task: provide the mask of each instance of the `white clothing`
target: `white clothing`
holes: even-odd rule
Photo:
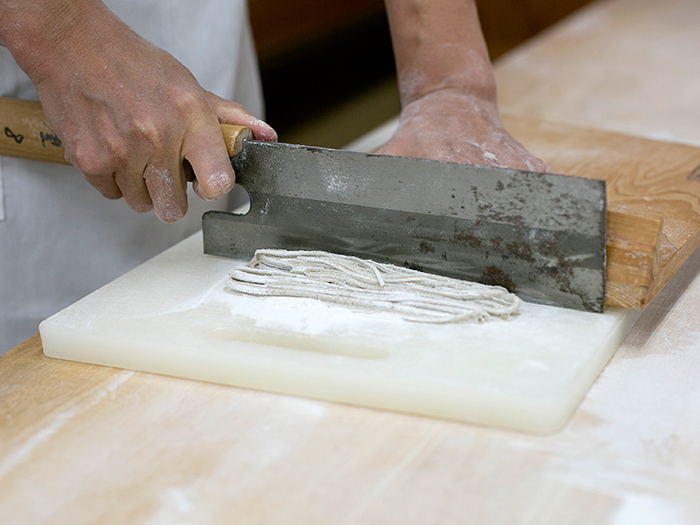
[[[105,199],[72,167],[0,157],[0,354],[38,332],[39,322],[201,228],[201,215],[206,210],[228,208],[226,197],[215,203],[202,201],[192,192],[189,196],[189,211],[184,219],[173,224],[163,224],[151,213],[137,214],[122,200],[112,201]],[[245,0],[104,0],[108,7],[139,34],[170,53],[189,69],[204,88],[224,98],[237,101],[258,117],[262,117],[262,97]],[[36,91],[5,48],[0,47],[0,96],[39,100]]]

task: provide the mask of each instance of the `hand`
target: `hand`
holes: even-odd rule
[[[496,103],[458,90],[444,89],[434,91],[412,101],[403,108],[398,128],[391,139],[375,153],[481,165],[503,167],[529,171],[550,172],[543,161],[533,156],[503,128]]]
[[[475,0],[415,0],[408,2],[401,0],[386,0],[387,9],[396,61],[402,110],[397,132],[377,153],[536,171],[548,171],[543,162],[529,154],[504,128],[498,112],[495,77],[481,30]]]
[[[221,197],[233,187],[235,178],[225,147],[219,122],[249,126],[259,140],[276,140],[274,130],[248,113],[242,106],[222,99],[204,90],[187,69],[170,55],[140,37],[114,15],[100,2],[93,0],[72,1],[44,0],[46,17],[53,9],[64,8],[52,16],[63,18],[42,28],[44,32],[29,54],[18,51],[18,63],[24,68],[36,86],[50,125],[62,140],[66,149],[66,158],[84,174],[87,180],[107,198],[116,199],[123,197],[136,212],[144,212],[154,209],[156,216],[164,222],[173,222],[183,217],[187,209],[186,182],[182,160],[188,159],[197,177],[193,190],[202,198],[212,200]]]

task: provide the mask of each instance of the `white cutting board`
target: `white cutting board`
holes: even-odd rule
[[[525,304],[516,320],[443,325],[421,324],[402,320],[397,314],[354,311],[338,305],[328,305],[312,299],[246,297],[225,290],[224,284],[228,271],[245,262],[204,255],[200,232],[48,319],[39,327],[46,356],[284,393],[530,431],[554,431],[564,424],[624,337],[637,316],[627,310],[610,309],[603,315]]]

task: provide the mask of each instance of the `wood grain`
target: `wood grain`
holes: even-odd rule
[[[700,242],[700,148],[684,145],[651,140],[627,135],[522,117],[505,117],[504,122],[509,131],[531,151],[544,160],[553,171],[564,174],[607,180],[608,230],[607,250],[609,261],[607,280],[606,304],[638,309],[644,308],[660,291]]]
[[[606,303],[631,308],[639,308],[644,304],[658,269],[658,257],[663,217],[658,216],[608,210],[607,231],[607,275]]]
[[[5,98],[0,98],[0,155],[32,159],[62,164],[70,164],[65,158],[65,152],[62,142],[49,125],[42,108],[38,102],[33,101]]]

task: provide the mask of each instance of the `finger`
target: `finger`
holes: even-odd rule
[[[207,125],[201,125],[196,129],[191,131],[183,140],[183,156],[190,164],[196,176],[193,188],[198,196],[205,200],[214,200],[220,198],[232,189],[235,181],[235,175],[226,148],[219,124],[212,122]]]
[[[551,173],[551,171],[546,165],[544,161],[539,158],[534,156],[518,141],[511,137],[509,142],[505,144],[505,151],[511,154],[503,161],[504,167],[542,173]]]
[[[101,193],[102,196],[111,200],[116,200],[122,198],[123,195],[118,185],[115,180],[115,174],[97,173],[78,168],[83,174],[88,182]]]
[[[230,124],[242,125],[250,128],[254,136],[257,140],[270,141],[277,141],[278,136],[275,130],[268,124],[249,113],[244,107],[237,103],[226,100],[211,93],[207,92],[207,97],[220,122]]]
[[[154,208],[152,199],[144,177],[145,170],[137,168],[133,166],[115,174],[114,178],[126,202],[132,209],[138,213],[148,212]]]
[[[143,174],[144,181],[153,204],[153,208],[156,215],[161,221],[168,223],[174,222],[182,218],[186,214],[187,208],[186,183],[184,173],[180,166],[174,165],[167,167],[159,167],[153,164],[149,164]]]
[[[532,158],[526,161],[529,171],[544,173],[553,173],[553,171],[540,159],[536,157],[532,157]]]
[[[66,147],[65,159],[81,172],[87,181],[95,188],[106,198],[114,200],[118,199],[122,197],[122,193],[118,185],[115,180],[113,166],[104,162],[98,150],[86,144],[82,144],[73,151],[69,151]]]

